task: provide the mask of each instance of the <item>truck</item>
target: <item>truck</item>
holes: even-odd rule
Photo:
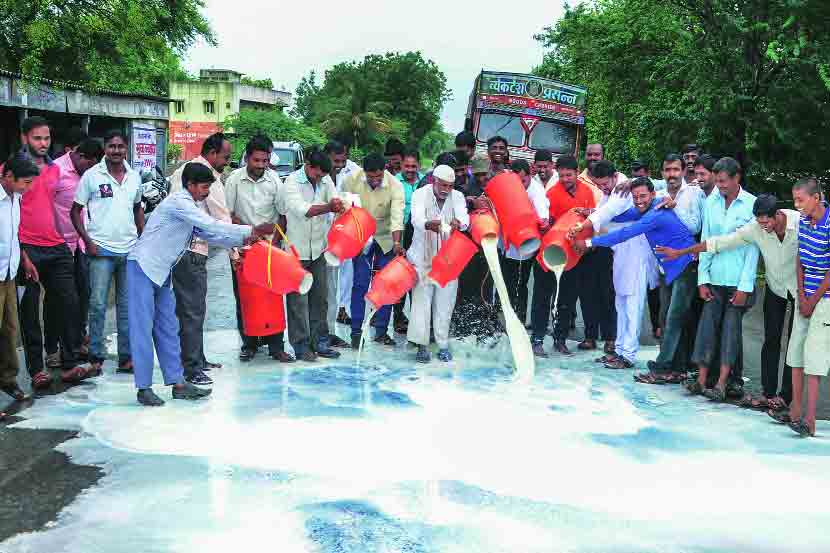
[[[466,115],[465,128],[476,136],[476,153],[486,153],[488,139],[494,136],[502,136],[507,140],[510,160],[523,159],[533,162],[536,150],[549,149],[555,157],[562,155],[577,155],[581,139],[584,132],[587,88],[526,74],[499,72],[482,70],[475,80]]]

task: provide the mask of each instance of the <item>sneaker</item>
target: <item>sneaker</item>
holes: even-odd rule
[[[46,356],[46,367],[50,369],[58,369],[62,368],[62,356],[60,350],[57,351]]]
[[[151,388],[137,390],[137,399],[139,403],[145,406],[155,407],[164,405],[165,402],[159,397],[157,396]]]
[[[384,333],[383,335],[377,336],[374,340],[375,343],[386,346],[395,346],[396,344],[395,340],[391,338],[388,334]]]
[[[452,361],[453,357],[449,349],[447,348],[442,348],[444,349],[440,349],[437,355],[438,359],[443,362],[448,362]]]
[[[212,389],[207,389],[199,388],[190,383],[185,381],[179,386],[174,386],[172,392],[173,399],[196,400],[204,398],[208,396],[212,393]]]
[[[542,342],[535,342],[532,346],[534,356],[541,358],[548,358],[548,354],[545,351]]]
[[[416,354],[416,362],[421,363],[427,363],[430,361],[431,357],[430,353],[426,346],[418,346],[418,350]]]
[[[328,342],[330,347],[339,348],[349,348],[350,344],[336,335],[330,334],[328,338]]]
[[[213,380],[209,377],[202,371],[199,371],[185,377],[185,380],[190,383],[196,385],[204,386],[213,384]]]
[[[32,376],[32,388],[38,390],[46,389],[50,387],[52,383],[52,378],[51,374],[45,371],[40,371]]]
[[[586,339],[578,344],[577,348],[583,351],[596,350],[597,346],[596,341],[592,339]]]

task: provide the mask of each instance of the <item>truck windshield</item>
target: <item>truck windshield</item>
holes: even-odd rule
[[[485,142],[493,136],[501,136],[505,138],[510,146],[523,146],[525,141],[525,132],[519,117],[509,115],[494,113],[484,113],[480,116],[477,138],[481,141]]]
[[[576,131],[575,127],[554,122],[548,121],[538,121],[531,134],[529,142],[529,147],[533,149],[546,149],[550,150],[554,153],[564,153],[571,154],[575,151]]]

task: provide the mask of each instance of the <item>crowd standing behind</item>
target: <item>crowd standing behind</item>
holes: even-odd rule
[[[431,361],[430,344],[436,342],[440,362],[452,360],[450,337],[475,337],[478,344],[490,344],[503,328],[485,258],[479,251],[457,279],[440,288],[426,276],[439,249],[452,232],[468,232],[471,212],[492,209],[483,191],[492,177],[507,171],[517,174],[536,213],[541,234],[571,211],[579,215],[567,234],[580,259],[561,275],[543,270],[534,253],[499,244],[500,261],[513,309],[529,326],[534,355],[572,355],[567,344],[578,300],[586,329],[578,350],[602,350],[596,364],[620,371],[637,366],[642,319],[647,311],[661,351],[633,379],[644,384],[684,384],[689,391],[720,402],[734,397],[745,407],[761,409],[802,436],[814,435],[819,383],[830,367],[830,213],[815,179],[801,179],[792,187],[796,210],[781,209],[773,194],[755,196],[742,187],[743,169],[733,157],[714,158],[692,143],[662,159],[660,179],[652,180],[648,164],[639,159],[630,165],[630,179],[604,158],[603,144],[587,144],[583,169],[575,157],[538,149],[532,162],[511,158],[506,139],[496,135],[487,141],[487,155],[476,154],[476,138],[469,132],[458,133],[455,150],[438,155],[431,170],[422,173],[419,154],[393,139],[358,164],[348,158],[348,145],[335,141],[308,151],[303,166],[282,180],[271,165],[272,140],[259,134],[246,144],[244,165],[224,176],[233,148],[220,132],[205,139],[200,155],[172,173],[170,193],[145,224],[141,178],[127,163],[128,139],[121,131],[110,131],[101,143],[75,131],[62,156],[52,161],[49,122],[32,116],[21,124],[21,149],[3,165],[0,193],[0,389],[19,401],[27,397],[19,385],[16,347],[19,328],[33,390],[50,388],[55,370],[69,384],[101,375],[106,354],[103,333],[111,284],[115,281],[118,371],[134,374],[138,402],[149,407],[165,403],[151,388],[155,356],[174,399],[197,400],[210,395],[208,372],[221,366],[205,358],[204,337],[209,256],[228,254],[241,343],[239,360],[251,361],[263,345],[278,363],[338,358],[340,348],[357,348],[363,337],[366,295],[373,275],[397,256],[405,256],[418,272],[418,283],[396,306],[384,306],[371,316],[372,340],[380,346],[396,347],[389,325],[415,348],[415,362]],[[303,267],[314,276],[310,291],[286,296],[290,354],[282,333],[264,338],[244,334],[236,270],[244,260],[244,246],[264,237],[280,247],[294,246]],[[761,349],[762,395],[754,396],[743,392],[742,318],[755,301],[758,257],[765,261],[764,342]],[[334,267],[325,260],[326,237],[336,216],[358,204],[375,218],[377,230],[358,257]],[[790,338],[782,373],[779,361],[785,325]],[[337,323],[351,328],[351,341],[335,333]],[[547,335],[553,335],[552,353],[544,346]]]

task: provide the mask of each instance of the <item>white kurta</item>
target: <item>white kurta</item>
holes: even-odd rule
[[[432,260],[441,247],[443,240],[439,233],[425,230],[425,224],[430,221],[439,220],[448,225],[455,218],[461,223],[461,229],[465,230],[469,225],[469,217],[464,196],[458,190],[452,190],[442,206],[438,205],[431,185],[427,185],[413,192],[411,203],[411,220],[414,230],[412,243],[407,252],[407,258],[416,268],[418,275],[418,281],[412,291],[411,306],[407,336],[408,340],[419,345],[428,346],[430,339],[430,322],[438,345],[441,349],[448,348],[450,322],[456,299],[458,283],[455,279],[442,288],[431,282],[425,277],[431,269]]]
[[[353,280],[353,271],[352,260],[345,260],[337,267],[327,266],[328,280],[328,308],[327,319],[330,331],[334,330],[339,307],[345,307],[346,311],[350,311],[350,303]],[[335,188],[339,197],[343,197],[342,188],[346,179],[361,169],[356,163],[347,159],[345,167],[335,176]],[[331,222],[335,219],[335,215],[331,213]]]
[[[615,290],[615,303],[617,314],[617,337],[615,343],[615,353],[633,363],[638,352],[641,323],[648,288],[657,286],[658,281],[657,262],[645,235],[640,235],[614,246],[613,275]],[[634,206],[630,193],[622,196],[617,193],[604,196],[596,211],[589,216],[596,233],[600,233],[606,230],[612,231],[627,225],[612,222],[613,218]]]

